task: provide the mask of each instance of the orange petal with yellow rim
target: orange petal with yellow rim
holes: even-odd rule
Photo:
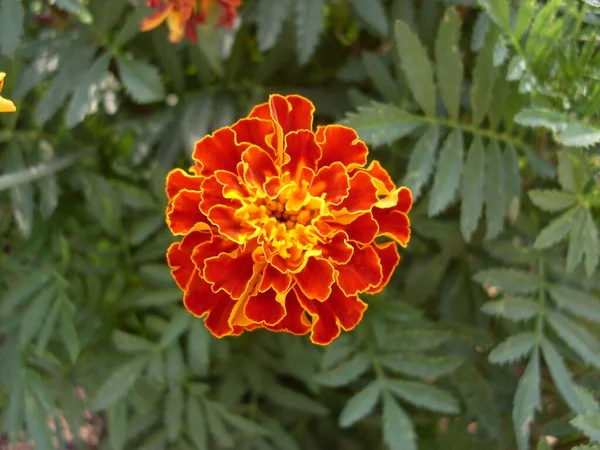
[[[218,205],[213,207],[209,210],[208,217],[211,223],[217,226],[220,233],[228,237],[239,244],[245,243],[246,237],[254,232],[254,229],[248,226],[235,216],[236,209],[222,205]]]
[[[225,170],[235,173],[237,164],[240,160],[242,151],[249,145],[236,143],[234,131],[229,127],[218,129],[214,134],[205,137],[196,143],[194,151],[192,155],[193,159],[201,165],[202,169],[202,174],[206,176],[212,175],[216,170]]]
[[[337,161],[341,162],[344,166],[362,166],[366,164],[367,160],[368,148],[359,138],[357,134],[353,129],[340,125],[317,126],[316,139],[322,150],[323,155],[319,163],[320,167],[328,166]]]
[[[312,130],[313,114],[315,109],[313,104],[307,99],[301,96],[295,95],[283,96],[276,94],[270,96],[269,103],[270,111],[272,119],[280,124],[285,135],[293,131],[302,130]]]
[[[406,187],[401,187],[398,193],[398,201],[394,209],[399,210],[406,214],[410,211],[413,201],[412,196],[412,192]]]
[[[340,264],[344,264],[348,262],[352,256],[354,247],[347,243],[348,237],[345,232],[338,232],[327,242],[316,246],[317,249],[322,251],[322,257],[327,260]]]
[[[207,215],[211,208],[217,205],[225,206],[234,209],[238,209],[242,204],[240,200],[231,198],[226,198],[224,194],[224,185],[217,179],[216,175],[212,175],[212,176],[205,178],[201,187],[201,197],[200,210]]]
[[[272,158],[266,151],[257,146],[251,145],[242,153],[243,169],[243,176],[246,182],[256,187],[262,188],[267,179],[277,175],[278,171]]]
[[[166,192],[168,199],[172,198],[183,189],[194,191],[199,191],[204,177],[201,177],[190,175],[180,169],[174,169],[168,174],[166,182]]]
[[[215,172],[216,181],[222,185],[221,193],[224,198],[228,199],[232,199],[239,200],[248,197],[250,194],[247,188],[244,184],[240,184],[240,181],[237,175],[227,171],[219,171]]]
[[[370,287],[379,285],[383,277],[382,268],[377,252],[370,246],[362,248],[355,247],[352,257],[346,264],[336,265],[335,268],[339,273],[337,277],[337,285],[343,290],[345,294],[351,296],[364,291]]]
[[[263,270],[261,279],[258,290],[261,292],[264,292],[272,288],[277,292],[280,293],[286,292],[289,288],[291,284],[292,279],[290,275],[286,273],[282,273],[271,265],[267,264]]]
[[[337,322],[336,317],[326,302],[321,302],[310,299],[303,295],[299,289],[295,289],[300,305],[309,313],[312,319],[310,340],[314,343],[321,345],[327,345],[340,335],[340,328]]]
[[[285,307],[286,313],[282,320],[274,325],[264,327],[272,331],[287,332],[297,335],[302,335],[307,334],[311,327],[311,323],[306,314],[304,308],[300,305],[295,292],[292,290],[287,293],[285,300]]]
[[[321,150],[315,141],[315,136],[311,131],[303,130],[288,133],[285,138],[285,153],[287,157],[282,169],[283,172],[289,172],[293,181],[298,181],[301,177],[301,170],[305,167],[310,169],[315,173],[318,161],[321,157]]]
[[[387,236],[395,240],[404,247],[406,247],[410,238],[410,222],[406,214],[396,209],[387,209],[373,208],[373,215],[379,226],[379,234]]]
[[[155,28],[161,24],[167,17],[173,8],[173,4],[167,3],[158,8],[156,11],[144,19],[141,24],[140,30],[143,32],[151,30]]]
[[[286,311],[283,305],[277,301],[277,293],[273,290],[269,290],[265,292],[259,292],[255,295],[249,298],[245,307],[245,313],[247,318],[255,322],[262,323],[268,325],[274,325],[282,320],[286,313]]]
[[[347,233],[349,240],[363,244],[370,244],[380,232],[378,224],[371,213],[366,213],[357,217],[351,222],[343,227],[342,230]]]
[[[228,300],[229,297],[224,291],[216,294],[212,292],[211,286],[201,277],[197,268],[195,268],[190,279],[184,295],[184,305],[188,311],[195,316],[200,318],[213,309],[219,302]]]
[[[313,257],[309,258],[304,268],[299,272],[293,275],[298,287],[308,298],[322,301],[327,299],[331,292],[331,287],[334,282],[334,270],[332,265],[325,260]]]
[[[228,335],[232,335],[234,332],[234,328],[229,324],[229,320],[237,303],[237,301],[227,298],[225,299],[221,299],[208,314],[205,320],[205,325],[210,332],[217,337],[222,337]]]
[[[323,193],[325,196],[325,200],[332,204],[338,204],[344,200],[349,194],[350,183],[346,168],[341,163],[337,162],[330,166],[324,167],[318,170],[313,180],[309,191],[312,196],[320,197]]]
[[[205,215],[200,210],[200,192],[194,191],[182,190],[170,201],[167,213],[167,224],[174,235],[179,235],[186,234],[192,231],[210,230],[210,224]]]
[[[256,118],[245,118],[240,120],[230,127],[235,133],[237,143],[247,143],[256,145],[264,150],[274,158],[276,157],[275,150],[267,141],[267,137],[272,137],[275,133],[275,128],[269,115],[267,120]],[[268,105],[265,104],[266,109],[268,114]]]
[[[363,171],[365,171],[374,178],[380,181],[387,191],[391,191],[395,189],[395,185],[393,181],[386,170],[382,167],[379,161],[374,161]]]
[[[193,232],[183,237],[182,241],[171,244],[167,252],[167,261],[176,282],[181,289],[185,290],[196,267],[191,258],[195,248],[202,243],[211,239],[211,233],[207,232]]]
[[[330,297],[326,303],[336,318],[340,326],[346,331],[352,330],[361,320],[364,312],[367,308],[367,306],[357,295],[349,296],[345,295],[340,289],[335,286]]]
[[[344,207],[348,212],[369,211],[378,200],[376,187],[371,180],[371,176],[364,172],[357,172],[350,178],[350,187],[348,196],[337,206],[336,205],[335,210],[340,210]]]
[[[248,252],[238,255],[238,250],[231,253],[223,253],[215,257],[209,258],[205,260],[203,274],[207,282],[213,285],[213,291],[216,292],[223,290],[230,294],[233,299],[239,299],[246,291],[253,277],[255,263],[252,257],[252,253]]]
[[[394,270],[400,261],[400,256],[395,242],[387,242],[383,244],[374,244],[373,249],[377,252],[382,268],[382,279],[379,284],[367,289],[366,292],[370,294],[374,294],[380,292],[388,283]]]
[[[222,253],[232,252],[238,246],[233,242],[220,236],[213,235],[210,241],[204,242],[197,246],[192,253],[192,260],[202,274],[206,260]]]

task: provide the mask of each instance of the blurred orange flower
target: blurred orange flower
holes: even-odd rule
[[[13,102],[4,98],[0,96],[0,113],[3,112],[15,112],[16,108]],[[0,94],[2,90],[4,83],[4,78],[6,77],[6,73],[2,72],[0,72]]]
[[[326,345],[340,334],[340,328],[351,331],[359,322],[367,306],[357,294],[380,292],[388,282],[400,259],[396,243],[406,247],[410,237],[410,223],[407,215],[413,203],[409,188],[396,186],[377,160],[366,166],[368,149],[353,129],[338,125],[319,126],[312,132],[314,105],[304,97],[272,95],[268,102],[255,107],[247,117],[196,142],[190,174],[177,168],[167,176],[166,190],[168,197],[167,222],[174,235],[182,235],[183,239],[169,248],[167,258],[176,282],[183,291],[185,307],[197,317],[204,317],[207,328],[216,336],[236,335],[259,327],[301,335],[310,332],[312,343]],[[374,242],[381,235],[391,239],[386,242]]]
[[[186,36],[191,42],[196,42],[197,36],[195,28],[197,24],[206,23],[207,16],[212,2],[219,5],[221,9],[218,25],[230,28],[237,14],[237,9],[241,4],[241,0],[146,0],[147,5],[157,10],[142,21],[141,31],[148,31],[157,27],[166,19],[169,30],[169,40],[172,42],[180,42]]]

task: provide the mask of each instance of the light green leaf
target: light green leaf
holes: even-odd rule
[[[589,211],[583,207],[577,207],[577,210],[573,217],[573,223],[571,227],[566,267],[567,272],[570,272],[576,268],[583,259],[586,271],[589,277],[593,273],[597,265],[600,254],[598,232],[596,225]]]
[[[565,150],[562,150],[557,153],[558,159],[558,165],[557,169],[558,175],[558,181],[562,188],[566,191],[572,193],[576,193],[575,174],[573,163],[570,152]]]
[[[6,56],[10,57],[20,45],[24,30],[24,26],[25,12],[21,0],[4,0],[0,2],[0,30],[2,30],[2,38],[0,41],[0,49]]]
[[[552,311],[547,318],[548,322],[560,338],[587,363],[593,365],[597,368],[600,368],[600,341],[584,327],[563,315]]]
[[[97,94],[99,84],[106,75],[112,55],[110,53],[106,53],[96,59],[96,60],[87,71],[75,90],[67,111],[66,118],[66,123],[68,128],[72,128],[79,123],[92,111],[91,107]]]
[[[491,351],[489,355],[489,361],[496,364],[513,363],[528,355],[536,343],[536,335],[532,332],[521,332],[510,336]]]
[[[74,14],[80,14],[82,9],[81,0],[56,0],[53,2],[57,5],[56,6],[66,11],[70,12]]]
[[[465,166],[465,170],[462,178],[461,193],[462,200],[461,205],[461,214],[460,221],[461,231],[466,241],[469,241],[476,228],[483,209],[485,173],[485,154],[482,142],[480,136],[475,136],[472,142],[467,155]]]
[[[334,387],[343,386],[355,380],[367,371],[370,365],[369,360],[364,353],[358,353],[349,360],[326,372],[321,373],[316,376],[316,381],[320,384],[325,386]]]
[[[123,450],[125,447],[127,437],[128,421],[127,406],[125,400],[121,400],[109,406],[106,412],[108,432],[108,440],[111,450]]]
[[[597,412],[593,413],[580,414],[570,421],[569,423],[579,429],[587,435],[593,440],[600,443],[600,413]]]
[[[514,121],[520,125],[532,127],[543,127],[551,130],[554,132],[560,132],[566,129],[572,120],[568,115],[552,110],[540,108],[524,108],[514,117]]]
[[[454,129],[447,138],[440,152],[440,156],[437,164],[437,168],[428,208],[428,216],[431,217],[441,213],[454,200],[457,189],[458,190],[463,167],[463,136],[460,130]]]
[[[488,269],[479,271],[473,276],[473,280],[481,284],[498,287],[502,291],[518,293],[529,293],[537,291],[540,287],[541,281],[536,274],[513,269]]]
[[[582,122],[573,122],[575,123],[570,123],[564,131],[560,132],[558,138],[564,145],[574,147],[589,147],[600,142],[600,129]]]
[[[363,141],[374,146],[389,144],[412,132],[415,128],[421,124],[419,118],[412,115],[402,109],[389,104],[383,104],[374,102],[369,106],[359,107],[357,113],[349,113],[342,124],[355,129]]]
[[[522,377],[520,378],[514,400],[512,414],[514,430],[517,437],[517,442],[519,450],[528,450],[529,446],[530,424],[533,420],[536,410],[539,410],[541,406],[540,391],[539,357],[537,348],[533,354]]]
[[[172,386],[168,391],[165,399],[164,420],[169,441],[172,442],[176,442],[180,436],[183,422],[184,400],[183,392],[180,386]]]
[[[112,338],[115,345],[119,351],[135,353],[139,352],[148,351],[153,348],[153,343],[146,339],[136,335],[118,330],[114,330],[112,334]]]
[[[408,415],[404,410],[390,394],[383,395],[383,438],[390,450],[417,450],[416,437],[412,421]]]
[[[544,338],[541,343],[542,352],[548,368],[556,386],[564,399],[572,410],[577,413],[582,413],[584,409],[579,399],[578,393],[575,389],[575,385],[566,367],[562,358],[550,341]]]
[[[419,407],[423,407],[432,411],[447,414],[456,414],[459,410],[458,402],[454,397],[445,391],[427,383],[417,381],[389,380],[385,383],[393,393],[400,398]]]
[[[374,53],[368,51],[362,52],[362,60],[369,77],[373,83],[374,86],[384,98],[398,104],[402,103],[403,99],[403,95],[397,82],[391,77],[387,65],[383,62],[381,57]]]
[[[577,206],[572,208],[557,218],[551,221],[549,225],[542,229],[533,245],[534,249],[543,249],[549,247],[565,238],[575,223],[575,220],[580,216],[579,211],[580,207]]]
[[[408,187],[411,191],[415,200],[419,198],[423,187],[428,181],[433,170],[436,157],[436,152],[438,144],[439,135],[439,131],[438,127],[432,125],[424,132],[417,142],[412,150],[403,184]]]
[[[564,285],[554,284],[548,287],[549,294],[559,307],[568,311],[573,314],[592,321],[600,322],[600,299],[584,291],[572,289]]]
[[[462,359],[454,355],[436,356],[420,353],[396,352],[383,354],[379,356],[380,363],[386,368],[390,370],[402,373],[409,376],[422,377],[436,377],[449,374],[455,370],[462,363]]]
[[[301,66],[306,63],[314,53],[319,42],[319,38],[323,28],[325,3],[325,0],[301,0],[296,2],[296,21],[297,39],[296,41],[297,47],[298,60]]]
[[[170,289],[162,289],[156,290],[152,292],[148,292],[141,295],[139,299],[136,303],[136,307],[143,307],[162,306],[181,301],[183,294],[179,288],[174,288]]]
[[[265,52],[273,47],[277,41],[277,39],[281,32],[284,23],[290,11],[289,4],[289,0],[259,0],[257,8],[257,23],[258,27],[257,34],[258,47],[261,52]]]
[[[510,5],[508,0],[479,0],[484,6],[487,13],[494,22],[503,29],[503,31],[507,33],[511,33],[510,18]]]
[[[358,422],[371,413],[375,407],[381,395],[381,389],[379,383],[376,381],[372,381],[360,391],[351,397],[346,403],[340,414],[338,421],[340,427],[344,428],[349,427]]]
[[[441,21],[435,44],[436,70],[437,80],[439,87],[441,97],[450,118],[457,120],[459,116],[460,100],[464,70],[461,57],[459,44],[460,40],[460,35],[461,21],[454,8],[448,8]]]
[[[492,28],[487,33],[484,46],[477,55],[473,72],[473,79],[470,93],[470,97],[472,113],[472,122],[474,126],[479,125],[483,120],[488,110],[492,98],[493,88],[496,72],[493,63],[493,47],[495,43],[497,34]]]
[[[506,78],[509,81],[514,81],[520,79],[525,71],[526,67],[526,60],[520,55],[514,55],[511,59],[508,65],[507,73]]]
[[[474,52],[479,52],[483,46],[485,41],[486,36],[488,31],[490,22],[489,17],[486,13],[480,12],[477,16],[474,24],[473,31],[471,38],[470,49]]]
[[[547,190],[533,189],[527,192],[533,203],[540,208],[546,211],[554,212],[562,210],[574,204],[577,200],[576,196],[567,192],[556,190]]]
[[[269,387],[266,394],[274,403],[293,410],[313,415],[322,416],[328,413],[328,408],[323,405],[316,400],[301,393],[291,389],[276,384]],[[342,384],[336,384],[337,387]]]
[[[159,345],[164,348],[169,346],[177,340],[189,327],[193,316],[185,309],[181,308],[172,316],[170,321],[163,331]]]
[[[487,229],[485,239],[494,239],[500,234],[504,227],[504,218],[506,214],[507,201],[505,196],[506,192],[505,181],[504,166],[502,162],[502,156],[497,141],[492,140],[488,149],[486,159],[484,199],[486,207],[486,217]]]
[[[388,35],[389,29],[387,16],[381,0],[372,0],[368,2],[364,2],[363,0],[351,0],[351,3],[357,15],[368,25],[381,36],[383,37]]]
[[[425,49],[418,38],[411,30],[409,26],[402,21],[398,20],[395,25],[395,35],[397,50],[400,58],[401,66],[411,91],[415,99],[426,115],[433,117],[436,115],[436,90],[434,82],[432,66]]]
[[[539,307],[538,303],[527,297],[511,295],[506,295],[500,300],[487,302],[482,306],[481,310],[487,314],[505,318],[511,320],[518,321],[531,319],[539,313]]]
[[[116,59],[120,74],[122,83],[129,94],[135,101],[142,104],[156,102],[162,100],[165,94],[164,89],[159,71],[153,66],[145,62],[125,58],[117,55]]]
[[[115,369],[104,382],[97,392],[89,408],[93,411],[99,411],[105,409],[127,394],[137,380],[142,371],[146,366],[148,362],[148,357],[137,357]]]
[[[195,445],[198,450],[208,450],[208,436],[206,428],[206,423],[202,408],[200,403],[196,397],[188,394],[187,396],[186,411],[186,422],[188,435],[190,436]]]
[[[518,7],[516,20],[513,29],[513,34],[515,39],[519,40],[525,33],[528,29],[535,14],[538,6],[536,0],[521,0]]]

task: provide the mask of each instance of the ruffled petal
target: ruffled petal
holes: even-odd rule
[[[236,136],[236,142],[240,143],[246,143],[255,145],[266,151],[270,156],[274,158],[276,157],[275,150],[272,145],[272,141],[275,134],[275,127],[269,116],[267,120],[255,117],[251,118],[245,118],[240,120],[231,127]],[[268,105],[265,104],[266,109],[268,115]]]
[[[345,331],[351,331],[361,320],[364,312],[367,308],[367,305],[356,295],[347,296],[336,286],[335,286],[329,299],[327,305],[336,317],[339,324]]]
[[[348,237],[345,232],[338,232],[330,239],[326,243],[320,244],[316,247],[322,252],[322,257],[325,259],[338,264],[344,264],[348,262],[352,256],[354,247],[347,242]]]
[[[255,273],[255,263],[251,252],[240,253],[238,250],[230,253],[222,253],[217,256],[205,259],[203,275],[207,282],[213,285],[213,291],[216,292],[223,290],[229,294],[234,299],[239,299],[247,290],[252,280]]]
[[[210,223],[207,218],[200,210],[200,202],[201,198],[200,193],[195,191],[181,190],[170,202],[167,212],[167,224],[174,235],[183,235],[195,231],[210,230]]]
[[[262,277],[258,289],[260,292],[264,292],[272,288],[278,293],[283,293],[288,291],[290,287],[292,280],[291,276],[286,273],[282,273],[271,265],[267,264],[264,269],[262,273]]]
[[[348,240],[365,245],[371,243],[380,232],[380,229],[378,224],[371,213],[366,213],[356,217],[352,222],[350,222],[341,229],[348,234]]]
[[[243,244],[247,241],[247,236],[254,233],[255,229],[249,226],[236,217],[236,209],[226,206],[218,205],[211,208],[208,214],[209,221],[218,228],[220,234],[226,236],[233,241],[239,244]]]
[[[338,204],[344,200],[348,195],[350,187],[350,181],[348,176],[346,167],[335,161],[332,165],[319,169],[313,180],[309,191],[312,196],[320,197],[322,194],[327,202],[333,204]]]
[[[238,176],[230,172],[224,171],[217,171],[215,174],[215,179],[222,187],[220,190],[222,197],[226,199],[239,200],[243,199],[249,196],[250,194],[245,184],[241,184]],[[215,183],[213,189],[217,188],[217,196],[219,193],[219,187]]]
[[[403,212],[394,208],[395,209],[387,209],[373,208],[373,216],[379,226],[379,234],[392,238],[404,247],[406,247],[410,238],[410,222],[407,215]]]
[[[173,198],[177,194],[184,189],[191,191],[199,191],[204,177],[190,175],[180,169],[174,169],[168,174],[166,182],[166,193],[169,200]]]
[[[173,4],[167,3],[158,8],[156,11],[144,19],[141,24],[140,31],[145,32],[153,29],[159,26],[167,17],[171,12],[173,8]]]
[[[199,270],[201,275],[204,276],[203,271],[204,271],[205,263],[208,259],[224,253],[232,252],[237,246],[236,244],[220,236],[214,236],[213,234],[211,240],[202,243],[194,248],[192,255],[192,260]]]
[[[300,304],[310,315],[312,319],[310,340],[314,343],[321,345],[327,345],[340,335],[340,328],[337,322],[336,316],[328,305],[328,302],[321,302],[307,298],[300,290],[295,290]]]
[[[327,299],[331,292],[331,287],[334,282],[334,270],[332,265],[324,259],[310,258],[303,269],[294,275],[294,279],[298,287],[308,298],[323,301]]]
[[[369,211],[378,200],[377,193],[377,188],[371,180],[371,176],[364,172],[357,172],[350,178],[350,187],[348,196],[334,209],[339,210],[345,210],[349,212]]]
[[[316,170],[318,161],[321,157],[321,150],[315,141],[314,133],[307,130],[302,130],[291,132],[285,136],[285,152],[286,158],[282,171],[290,173],[292,180],[297,181],[301,178],[303,168],[308,168],[314,173]]]
[[[362,248],[355,246],[352,258],[346,264],[334,266],[338,272],[337,283],[345,294],[351,296],[364,291],[370,287],[376,286],[380,284],[383,276],[382,267],[377,252],[370,246]]]
[[[194,232],[185,236],[181,242],[173,243],[167,251],[167,261],[176,282],[181,289],[185,290],[196,267],[191,258],[194,250],[197,246],[211,239],[211,233],[205,232]]]
[[[225,195],[225,187],[217,178],[216,174],[204,179],[201,188],[201,196],[200,209],[206,216],[212,207],[218,205],[225,206],[234,209],[238,209],[242,204],[240,200],[235,198],[231,195],[227,197]],[[221,173],[225,171],[217,171]]]
[[[388,283],[394,270],[400,261],[400,257],[395,242],[388,242],[383,244],[376,244],[372,247],[376,252],[379,258],[382,269],[382,278],[380,283],[371,287],[366,290],[367,293],[374,294],[380,292]]]
[[[381,192],[379,192],[380,195],[391,191],[395,189],[395,185],[392,180],[388,173],[381,165],[378,161],[372,161],[368,168],[363,170],[366,172],[372,177],[380,182],[382,186]]]
[[[285,296],[285,307],[286,313],[282,320],[271,326],[266,326],[266,328],[272,331],[284,332],[288,332],[295,335],[303,335],[309,332],[311,327],[311,323],[306,314],[304,309],[299,302],[295,292],[292,290]]]
[[[313,121],[314,105],[306,98],[296,95],[283,96],[275,94],[270,96],[269,103],[270,114],[273,120],[279,123],[285,136],[291,132],[301,130],[311,130]]]
[[[274,325],[279,322],[284,318],[286,311],[282,303],[284,300],[285,294],[280,303],[277,298],[277,293],[273,290],[269,290],[265,292],[259,292],[255,295],[249,298],[245,308],[245,315],[251,320],[258,323],[262,323],[268,325]]]
[[[213,134],[205,137],[196,143],[192,157],[202,169],[202,174],[206,176],[212,175],[216,170],[224,170],[235,173],[237,164],[241,159],[241,153],[249,144],[237,144],[235,132],[229,127],[219,129]]]
[[[353,129],[340,125],[329,125],[317,127],[316,136],[317,141],[322,149],[323,155],[319,163],[320,167],[328,166],[337,161],[350,168],[361,167],[365,165],[367,161],[368,148],[359,138],[357,134]]]
[[[251,145],[242,154],[242,159],[243,163],[242,168],[244,178],[246,182],[256,187],[262,188],[267,179],[278,175],[278,171],[272,158],[266,151],[257,146]]]

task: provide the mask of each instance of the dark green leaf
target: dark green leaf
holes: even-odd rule
[[[22,317],[22,320],[19,337],[19,342],[22,347],[25,347],[41,330],[45,319],[47,320],[48,313],[56,297],[56,286],[51,285],[42,290],[29,305]]]
[[[396,352],[384,354],[379,357],[380,363],[387,369],[405,374],[409,376],[422,377],[436,377],[453,372],[461,363],[462,359],[453,355],[439,356],[435,356],[419,353]]]
[[[125,352],[129,352],[134,353],[146,351],[153,349],[153,343],[139,336],[129,333],[124,332],[120,330],[114,330],[112,335],[113,341],[118,350]]]
[[[575,221],[580,215],[579,211],[581,207],[577,206],[572,208],[557,218],[551,221],[549,225],[542,229],[533,245],[534,249],[541,249],[549,247],[565,238],[575,223]]]
[[[382,4],[381,0],[373,0],[367,3],[362,0],[351,0],[352,5],[357,15],[368,25],[381,36],[387,36],[389,29],[385,10]]]
[[[60,324],[59,329],[62,340],[72,361],[75,362],[81,350],[81,345],[77,331],[74,324],[73,310],[72,306],[64,293],[60,293],[59,296],[63,305],[60,317]]]
[[[10,56],[14,53],[21,43],[21,39],[24,32],[24,26],[25,12],[20,0],[3,0],[0,4],[0,30],[2,30],[2,38],[0,41],[0,49],[5,55]]]
[[[374,86],[379,92],[383,98],[388,99],[394,103],[401,104],[403,99],[403,95],[398,84],[391,76],[387,65],[383,62],[381,57],[371,52],[366,51],[362,53],[362,60],[366,70]]]
[[[598,264],[598,260],[600,255],[598,231],[596,224],[589,211],[583,207],[577,207],[575,214],[573,216],[573,222],[570,231],[570,235],[566,266],[567,272],[574,270],[583,259],[585,268],[589,277],[592,274]]]
[[[510,336],[491,351],[489,355],[490,362],[497,364],[512,363],[528,355],[536,343],[536,335],[532,332],[521,332]]]
[[[587,363],[593,365],[600,369],[600,341],[591,333],[585,328],[563,315],[558,313],[553,312],[548,315],[547,321],[561,339]]]
[[[493,49],[496,33],[491,30],[487,33],[484,46],[478,54],[475,61],[475,65],[473,71],[473,80],[470,92],[470,98],[472,113],[472,121],[475,126],[479,125],[483,120],[488,110],[491,101],[496,71],[493,64]]]
[[[535,274],[512,269],[488,269],[477,272],[472,279],[479,283],[497,287],[504,291],[518,293],[528,293],[537,291],[540,287],[540,280]]]
[[[31,271],[23,280],[16,284],[10,289],[2,294],[0,305],[0,317],[7,317],[12,314],[15,309],[28,300],[48,284],[52,277],[53,273],[52,269],[44,266],[43,268]]]
[[[358,353],[349,360],[328,371],[317,375],[316,380],[321,385],[332,387],[336,387],[345,385],[355,380],[367,371],[370,365],[369,360],[364,353]]]
[[[312,55],[313,55],[318,44],[320,35],[323,27],[325,3],[325,0],[301,0],[296,2],[296,15],[297,47],[298,59],[301,65],[306,64]]]
[[[273,402],[284,407],[294,410],[314,415],[322,416],[328,414],[328,409],[316,400],[301,393],[277,384],[276,385],[270,386],[267,395]]]
[[[127,436],[128,422],[127,406],[124,400],[121,400],[109,406],[106,412],[108,431],[108,440],[110,444],[111,450],[121,450],[125,448],[126,440]]]
[[[555,284],[548,287],[549,294],[559,307],[583,318],[593,321],[600,322],[600,299],[584,291],[572,289],[563,285]]]
[[[391,395],[387,394],[383,396],[383,438],[390,450],[417,450],[416,436],[412,422],[409,416],[401,407]]]
[[[177,340],[189,327],[193,316],[185,309],[181,308],[172,316],[170,321],[166,328],[163,331],[159,345],[164,348],[169,346]]]
[[[28,432],[31,436],[36,444],[36,447],[42,449],[51,449],[55,447],[52,444],[52,436],[49,428],[47,425],[47,414],[50,412],[44,409],[36,397],[31,392],[25,392],[25,416]]]
[[[516,321],[531,319],[539,313],[539,305],[532,299],[525,297],[511,295],[509,296],[505,296],[500,300],[488,302],[482,306],[482,311],[488,314]]]
[[[94,411],[99,411],[104,409],[116,402],[126,394],[131,389],[148,362],[147,357],[137,357],[115,369],[104,382],[97,392],[91,404],[90,409]]]
[[[584,409],[580,402],[579,397],[574,387],[575,387],[574,383],[564,363],[562,358],[551,342],[544,338],[541,343],[542,352],[545,360],[555,384],[564,399],[572,410],[577,413],[582,413]]]
[[[464,69],[459,48],[461,21],[454,8],[449,8],[445,13],[440,25],[435,44],[436,68],[436,73],[441,97],[449,116],[453,119],[458,120],[459,114],[460,100]]]
[[[506,192],[505,181],[504,166],[502,162],[502,155],[496,141],[492,140],[488,149],[486,159],[484,199],[485,199],[487,229],[485,239],[495,239],[504,228],[504,218],[506,214],[507,201],[505,196]]]
[[[145,62],[135,60],[117,56],[116,59],[122,83],[129,94],[136,101],[141,104],[156,102],[162,100],[165,94],[160,74],[156,68]]]
[[[290,11],[289,4],[289,0],[258,0],[257,22],[258,26],[257,37],[258,44],[260,52],[265,52],[273,47],[277,41],[277,39],[281,32],[284,23]]]
[[[187,398],[186,421],[188,433],[198,450],[208,450],[208,436],[206,428],[206,423],[200,402],[198,401],[196,397],[192,395],[188,395]]]
[[[201,320],[193,320],[190,326],[190,330],[188,334],[188,343],[187,347],[188,353],[188,362],[192,370],[198,375],[203,377],[207,375],[209,370],[210,360],[209,347],[210,349],[210,334],[204,325]]]
[[[379,383],[375,381],[373,381],[349,399],[342,410],[340,414],[338,422],[341,427],[346,428],[358,422],[371,413],[375,407],[380,397],[381,391]]]
[[[230,434],[226,428],[222,418],[214,409],[209,402],[205,402],[204,405],[205,415],[207,422],[209,432],[214,438],[220,446],[228,448],[234,446],[234,442]]]
[[[91,112],[93,103],[101,81],[106,76],[112,54],[106,53],[96,59],[96,60],[87,71],[75,90],[67,111],[66,118],[67,127],[71,128],[79,123]]]
[[[22,235],[26,238],[30,236],[33,229],[34,211],[34,192],[33,187],[29,184],[23,184],[21,185],[16,185],[10,189],[13,216],[17,226]],[[16,141],[12,141],[8,146],[5,157],[6,165],[9,172],[8,176],[17,174],[25,169],[25,162],[23,158],[22,150]]]
[[[458,190],[463,167],[463,138],[461,130],[454,130],[447,138],[440,152],[440,156],[437,164],[436,173],[429,203],[428,212],[429,217],[437,215],[445,209],[453,201]]]
[[[465,166],[465,170],[462,178],[461,191],[462,202],[461,203],[461,214],[460,221],[461,231],[466,241],[469,241],[476,228],[483,209],[485,174],[485,154],[482,142],[479,136],[474,137],[467,155]]]
[[[436,157],[436,152],[438,144],[439,130],[437,126],[430,126],[422,135],[412,150],[403,184],[407,186],[411,191],[415,200],[419,198],[423,188],[428,181],[433,170]]]
[[[168,391],[165,399],[164,420],[169,441],[176,442],[180,436],[183,422],[184,398],[183,392],[180,386],[175,387],[171,387]]]
[[[385,383],[393,393],[400,398],[417,406],[425,408],[435,412],[450,414],[456,414],[459,410],[458,402],[454,397],[445,391],[438,388],[432,385],[417,381],[389,380]]]
[[[539,358],[537,348],[533,354],[523,375],[520,379],[518,385],[513,404],[513,408],[512,415],[514,428],[517,439],[519,450],[528,450],[529,446],[530,424],[534,417],[535,411],[540,409],[541,405],[540,392]]]

